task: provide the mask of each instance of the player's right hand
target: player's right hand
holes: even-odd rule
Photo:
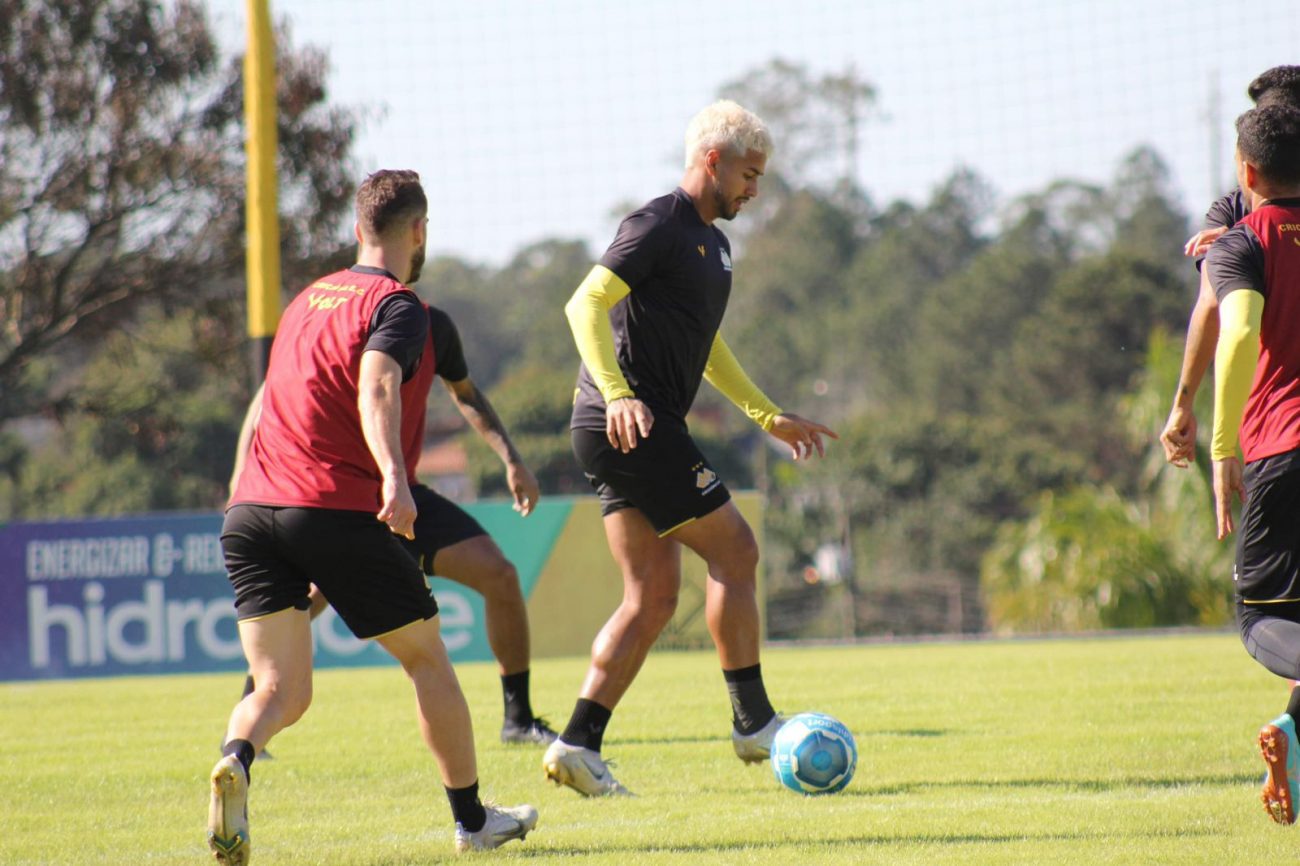
[[[1184,248],[1184,255],[1188,257],[1194,257],[1206,254],[1214,241],[1229,229],[1224,226],[1200,230],[1186,242]]]
[[[1160,435],[1160,440],[1167,462],[1178,468],[1186,468],[1195,457],[1195,450],[1197,422],[1194,412],[1176,405],[1171,411],[1165,426]]]
[[[384,477],[381,489],[382,503],[377,518],[388,526],[393,533],[412,541],[415,537],[414,526],[417,510],[408,484],[405,478]]]
[[[609,403],[606,410],[607,423],[606,432],[611,446],[626,454],[637,446],[639,440],[649,437],[654,421],[653,413],[647,405],[635,397],[627,397],[614,400]]]

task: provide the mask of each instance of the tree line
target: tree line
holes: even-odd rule
[[[735,290],[723,331],[752,378],[785,407],[829,423],[842,434],[825,460],[796,467],[710,389],[704,388],[690,424],[730,486],[765,491],[769,631],[775,636],[833,636],[940,631],[1023,631],[1224,622],[1228,614],[1227,552],[1213,541],[1204,473],[1167,469],[1151,446],[1172,391],[1196,274],[1180,252],[1190,228],[1159,154],[1139,147],[1101,185],[1064,179],[1005,204],[974,171],[957,170],[918,202],[876,202],[853,173],[860,140],[869,135],[876,90],[852,69],[818,78],[800,65],[775,61],[719,89],[765,115],[782,147],[757,209],[726,229],[736,243]],[[2,1],[0,41],[0,519],[25,519],[221,507],[250,383],[243,332],[243,188],[241,59],[221,56],[198,3]],[[475,380],[484,385],[548,494],[587,490],[568,448],[567,421],[577,363],[561,307],[601,251],[557,237],[526,247],[499,268],[448,257],[428,262],[417,291],[457,320]],[[285,284],[292,287],[351,260],[352,248],[341,243],[356,178],[348,156],[360,119],[327,99],[328,58],[293,41],[282,25],[278,63]],[[468,434],[473,484],[483,497],[505,492],[498,461]],[[456,418],[449,404],[434,399],[434,424]]]

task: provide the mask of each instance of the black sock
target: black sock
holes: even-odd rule
[[[1287,713],[1291,715],[1293,719],[1300,723],[1300,686],[1292,687],[1287,709]]]
[[[472,833],[482,829],[486,821],[486,814],[478,794],[479,785],[476,780],[472,785],[462,788],[445,788],[455,822],[465,830]]]
[[[247,778],[251,784],[251,764],[256,756],[256,751],[251,742],[243,739],[232,739],[222,747],[222,756],[235,755],[243,766]]]
[[[601,750],[604,732],[613,711],[593,701],[581,698],[577,700],[575,708],[566,728],[560,737],[566,744],[587,748],[597,752]]]
[[[770,703],[762,680],[760,663],[746,668],[722,671],[728,690],[733,710],[733,725],[737,731],[743,735],[753,734],[764,726],[776,715]]]
[[[522,727],[529,725],[534,719],[530,701],[530,673],[527,669],[519,673],[502,675],[501,679],[504,702],[504,716],[506,721]]]
[[[246,697],[254,691],[255,689],[254,679],[251,673],[246,676],[243,692],[241,698]]]

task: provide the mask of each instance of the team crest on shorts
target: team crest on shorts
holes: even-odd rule
[[[696,475],[696,487],[702,494],[706,494],[718,485],[720,481],[716,473],[711,469],[702,463],[697,463],[692,469]]]

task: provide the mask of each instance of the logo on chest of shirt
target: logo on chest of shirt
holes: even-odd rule
[[[732,272],[732,262],[726,249],[720,248],[720,255],[724,271]]]
[[[697,248],[699,255],[703,258],[706,254],[706,245],[698,245]]]

